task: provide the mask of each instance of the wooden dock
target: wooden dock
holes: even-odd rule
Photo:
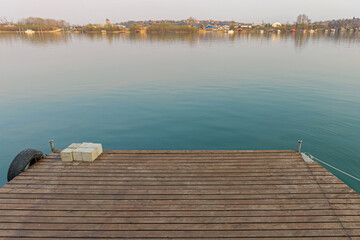
[[[18,176],[0,189],[0,238],[57,239],[97,238],[102,239],[116,238],[131,239],[253,239],[307,239],[340,240],[345,239],[360,240],[360,196],[346,185],[317,163],[305,163],[300,154],[295,151],[106,151],[93,163],[80,162],[62,163],[59,153],[52,153]]]

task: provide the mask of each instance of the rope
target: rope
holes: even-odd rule
[[[310,158],[318,161],[338,171],[356,180],[360,182],[360,179],[350,174],[335,167],[330,164],[327,163],[313,156],[307,152],[304,153],[310,157]]]

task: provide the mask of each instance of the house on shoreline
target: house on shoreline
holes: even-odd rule
[[[273,28],[277,28],[282,26],[282,24],[278,22],[276,22],[272,24],[272,26]]]

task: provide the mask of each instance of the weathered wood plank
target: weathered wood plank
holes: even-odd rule
[[[218,194],[223,195],[248,195],[265,194],[272,195],[276,194],[305,193],[322,193],[321,189],[313,188],[308,188],[296,189],[292,188],[288,189],[282,189],[250,189],[245,192],[240,189],[211,189],[203,190],[205,189],[187,190],[159,190],[155,189],[143,190],[135,190],[129,189],[121,190],[123,189],[115,190],[95,190],[82,194],[92,195],[128,195],[130,194],[139,195],[147,194],[156,195],[214,195]],[[16,189],[0,188],[0,196],[3,194],[7,194],[11,193],[16,194],[55,194],[53,193],[62,194],[81,194],[78,190],[68,189]],[[342,193],[347,191],[340,190],[334,189],[330,189],[328,193]]]
[[[211,184],[207,185],[202,184],[200,185],[170,185],[172,186],[166,185],[134,185],[118,185],[102,183],[96,184],[96,181],[80,181],[76,182],[72,181],[67,181],[61,184],[57,184],[59,181],[50,181],[45,184],[40,181],[36,181],[35,184],[25,184],[28,183],[24,180],[15,184],[9,185],[3,188],[10,189],[24,190],[29,189],[72,189],[89,191],[96,190],[118,190],[122,189],[143,190],[149,189],[166,190],[185,190],[208,189],[234,189],[240,190],[257,189],[287,189],[318,188],[316,184],[277,184],[247,184],[235,185],[231,184],[227,185],[220,185],[220,186]],[[345,189],[342,185],[337,183],[335,184],[328,184],[326,187],[330,188]]]
[[[209,223],[205,224],[199,223],[177,223],[173,224],[169,223],[163,223],[159,224],[151,223],[102,223],[98,222],[94,224],[92,223],[83,224],[73,223],[55,223],[57,224],[49,223],[0,223],[0,230],[15,230],[19,229],[28,230],[37,230],[78,231],[93,231],[97,230],[104,231],[132,231],[139,230],[144,231],[148,230],[157,231],[177,231],[175,230],[189,231],[193,230],[200,231],[208,231],[221,230],[225,231],[236,230],[261,230],[259,231],[268,230],[304,230],[306,229],[311,230],[342,229],[342,225],[338,222],[324,223],[319,223],[315,222],[309,223],[262,223],[261,225],[257,223],[254,224],[250,223],[232,224],[234,223]],[[348,228],[354,228],[354,224],[348,223]]]
[[[23,199],[0,199],[0,204],[21,204],[25,202],[28,204],[33,204],[46,205],[50,204],[55,205],[78,205],[82,204],[91,205],[123,205],[132,204],[149,205],[153,204],[164,205],[219,205],[223,204],[242,205],[260,205],[298,204],[326,204],[329,202],[325,199],[294,199],[262,199],[240,200],[208,200],[210,199],[202,200],[179,199],[173,200],[110,200],[92,200],[62,199],[26,199],[26,201]],[[348,204],[345,200],[339,204]]]
[[[52,204],[44,205],[22,204],[10,204],[4,203],[0,205],[0,209],[5,210],[16,209],[20,209],[24,210],[28,209],[45,210],[62,210],[66,211],[81,210],[119,211],[142,211],[146,210],[151,211],[165,211],[169,210],[176,211],[174,210],[205,211],[218,211],[247,210],[286,210],[284,211],[293,210],[300,210],[307,209],[305,210],[326,209],[331,209],[330,204],[301,204],[293,205],[295,204],[269,205],[263,205],[259,204],[249,205],[236,205],[232,204],[222,205],[217,204],[211,205],[160,205],[154,204],[150,205],[131,204],[125,205],[104,205],[100,204],[96,205],[50,205]],[[348,209],[347,206],[339,206],[335,209]]]
[[[71,211],[63,210],[44,210],[34,209],[18,210],[4,209],[0,211],[0,216],[25,216],[34,217],[38,216],[61,217],[112,217],[116,218],[121,217],[128,217],[132,219],[134,217],[203,217],[271,217],[298,216],[305,216],[311,218],[315,216],[335,216],[333,209],[298,209],[289,211],[285,210],[243,210],[239,211],[235,210],[225,211],[202,211],[196,210],[192,211],[186,210],[178,210],[156,211],[149,210],[133,211],[104,211],[92,209],[93,210],[75,210]],[[345,210],[336,210],[337,216],[346,216],[350,217],[357,216],[359,211],[357,212],[353,212]]]
[[[130,231],[103,231],[99,230],[91,231],[72,231],[64,230],[66,231],[53,230],[49,231],[27,230],[21,230],[21,236],[26,237],[37,237],[41,238],[46,237],[72,237],[91,238],[106,237],[111,238],[115,237],[128,238],[140,238],[145,236],[148,238],[175,238],[179,237],[188,238],[223,238],[234,237],[232,238],[241,237],[313,237],[317,236],[321,237],[332,236],[332,237],[336,236],[340,237],[347,236],[344,230],[340,229],[333,229],[311,230],[266,230],[260,231],[256,230],[250,231],[246,230],[236,231],[224,231],[220,230],[208,231],[144,231],[140,230]],[[19,232],[16,230],[0,230],[0,237],[18,237]]]
[[[113,200],[122,199],[285,199],[294,198],[298,199],[311,198],[325,198],[323,193],[293,193],[291,194],[287,193],[279,194],[277,193],[272,195],[266,194],[225,194],[175,194],[123,194],[116,195],[110,194],[111,195],[96,194],[53,194],[49,193],[45,194],[40,193],[38,194],[27,194],[7,193],[5,194],[0,194],[0,198],[6,199],[7,198],[12,198],[27,199],[31,198],[40,199],[82,199],[86,200],[97,199],[115,199]],[[352,197],[354,198],[358,196],[354,195],[349,196],[342,194],[331,194],[340,197],[344,195],[347,198]]]
[[[259,226],[263,226],[258,223],[284,223],[282,224],[292,223],[296,224],[301,223],[326,223],[339,222],[337,216],[291,216],[273,217],[269,216],[265,217],[253,217],[249,216],[243,217],[223,217],[215,216],[217,217],[202,216],[190,217],[186,216],[178,217],[169,217],[165,216],[159,217],[137,217],[135,216],[130,219],[127,217],[114,217],[110,216],[106,217],[90,216],[81,216],[73,215],[65,217],[59,216],[33,216],[9,215],[3,216],[1,214],[0,222],[5,223],[64,223],[85,224],[89,223],[92,224],[101,223],[116,224],[114,223],[122,224],[130,223],[135,224],[154,224],[156,223],[167,224],[188,223],[186,224],[207,223],[215,224],[224,223],[233,223],[240,224],[249,223],[256,224]]]
[[[281,240],[334,240],[359,240],[360,238],[356,237],[350,237],[352,238],[347,237],[331,236],[324,237],[318,236],[313,236],[311,237],[282,237]],[[234,238],[226,238],[226,240],[237,240],[239,239],[244,240],[266,240],[273,239],[275,238],[263,237],[250,238],[244,237],[238,237]],[[53,237],[49,238],[45,237],[40,239],[45,240],[51,239],[52,240],[63,240],[64,238]],[[204,238],[199,238],[193,237],[190,239],[200,239],[204,240],[204,239],[208,240],[215,239],[220,239],[216,237],[214,238],[210,237]],[[16,237],[18,238],[10,237],[2,237],[1,240],[6,239],[25,239],[23,238]],[[189,240],[189,238],[176,237],[171,239],[184,240]],[[169,239],[167,238],[147,238],[146,239],[156,240],[160,240]],[[27,240],[37,240],[40,238],[26,237]],[[130,239],[134,240],[144,240],[144,237],[140,238],[135,237]],[[130,238],[115,237],[111,237],[111,239],[128,239]],[[74,238],[66,237],[67,240],[77,240],[80,238]],[[98,240],[107,240],[110,238],[95,238]]]

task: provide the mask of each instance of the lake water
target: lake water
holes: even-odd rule
[[[54,138],[56,147],[61,149],[73,142],[102,142],[104,149],[240,149],[297,149],[297,139],[304,139],[303,150],[355,176],[360,177],[360,33],[330,34],[238,34],[210,34],[184,35],[179,34],[157,35],[126,34],[108,35],[56,34],[34,35],[0,34],[0,185],[5,184],[8,166],[17,153],[28,146],[48,153],[50,149],[48,141]],[[337,176],[360,193],[360,183],[335,171]]]

